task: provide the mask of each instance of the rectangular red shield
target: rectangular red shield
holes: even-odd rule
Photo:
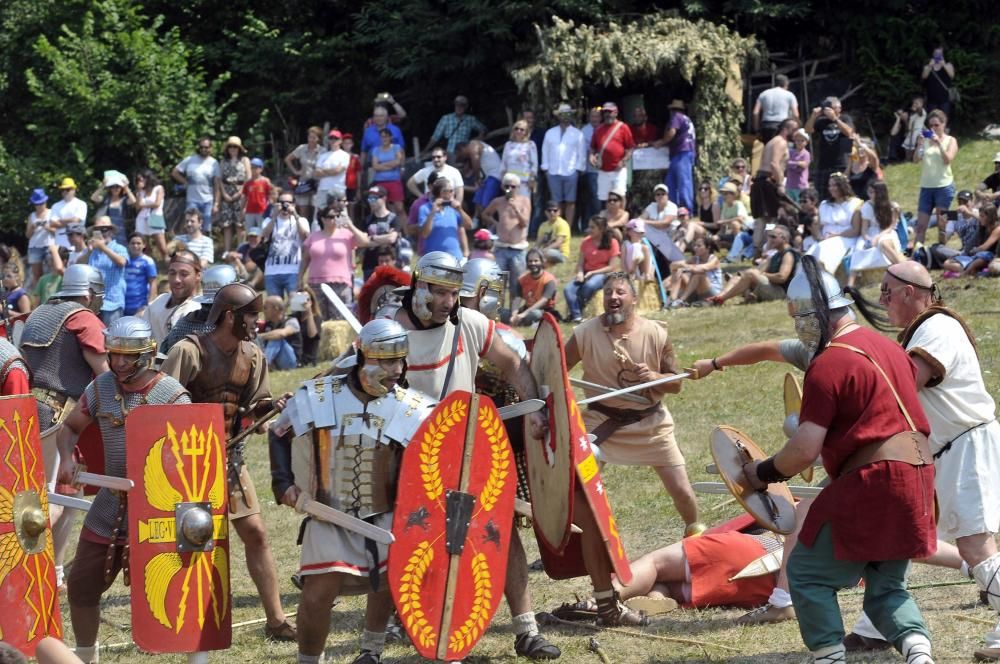
[[[0,608],[0,637],[28,656],[33,655],[38,642],[46,636],[62,637],[58,592],[56,586],[52,539],[48,519],[48,503],[44,466],[35,399],[30,395],[0,397]]]
[[[227,649],[231,642],[231,618],[224,418],[221,404],[140,405],[126,418],[127,476],[136,484],[128,498],[132,624],[132,638],[142,650],[152,653],[192,652]],[[212,532],[202,550],[193,550],[177,520],[189,525],[186,509],[201,509],[206,523],[210,512]]]

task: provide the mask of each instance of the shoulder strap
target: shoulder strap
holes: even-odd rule
[[[932,69],[931,72],[932,76],[947,90],[950,92],[951,86],[945,83],[941,78],[936,71]]]
[[[623,124],[625,124],[620,121],[618,121],[612,128],[611,130],[605,138],[599,150],[598,156],[602,159],[603,157],[603,153],[611,140],[617,133]]]
[[[905,418],[911,430],[916,431],[916,427],[909,413],[892,382],[876,360],[863,350],[854,346],[838,342],[831,342],[828,347],[842,348],[856,353],[868,359],[875,367],[884,379],[895,397],[897,404]]]

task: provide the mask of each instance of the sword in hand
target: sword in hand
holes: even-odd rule
[[[300,512],[306,513],[319,520],[325,521],[359,534],[378,543],[389,545],[393,543],[395,539],[391,532],[341,511],[315,501],[306,492],[301,492],[296,502],[295,509]]]

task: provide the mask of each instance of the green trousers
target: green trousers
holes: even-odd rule
[[[855,587],[861,578],[865,580],[863,608],[875,626],[898,651],[905,635],[914,632],[930,637],[918,607],[906,589],[906,576],[909,560],[869,562],[837,560],[834,556],[831,525],[826,524],[820,530],[811,548],[799,541],[788,559],[787,570],[789,588],[804,644],[811,651],[840,644],[845,634],[837,593],[840,589]]]

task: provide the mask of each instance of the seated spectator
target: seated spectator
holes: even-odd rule
[[[388,245],[382,245],[374,248],[376,259],[376,270],[381,266],[395,266],[399,261],[397,253],[393,247]],[[405,264],[406,269],[409,270],[409,260]]]
[[[597,214],[607,219],[607,225],[614,238],[620,242],[623,240],[625,226],[630,218],[626,203],[626,195],[624,190],[620,189],[611,189],[608,194],[606,208]]]
[[[472,249],[469,255],[469,260],[480,258],[486,258],[495,261],[495,256],[493,252],[494,241],[493,236],[487,229],[479,229],[474,233],[472,245]]]
[[[977,185],[976,196],[979,201],[991,203],[995,205],[1000,201],[1000,152],[996,152],[994,159],[994,171],[985,177],[979,185]]]
[[[3,268],[2,283],[5,295],[5,309],[12,313],[28,313],[32,310],[31,301],[27,291],[23,287],[24,277],[19,263],[10,262]]]
[[[645,224],[646,237],[654,248],[653,256],[656,262],[660,274],[665,278],[669,273],[669,263],[676,259],[680,251],[674,240],[674,233],[678,211],[677,205],[668,198],[669,190],[666,184],[659,183],[653,189],[654,201],[647,205],[640,215]]]
[[[720,261],[716,255],[719,246],[710,238],[699,238],[692,245],[692,256],[682,262],[675,262],[670,266],[671,272],[669,287],[670,308],[688,307],[692,301],[699,302],[721,293],[723,289],[723,279]]]
[[[300,323],[297,318],[286,315],[284,301],[280,296],[270,295],[265,299],[263,312],[264,316],[264,329],[257,337],[261,344],[270,370],[286,370],[295,368],[298,364],[302,349],[302,339]]]
[[[561,217],[559,203],[555,201],[549,201],[545,208],[545,219],[539,227],[537,235],[536,248],[540,250],[544,256],[548,266],[566,262],[569,258],[571,235],[571,231],[568,221]]]
[[[645,240],[645,222],[641,219],[637,218],[628,221],[625,228],[627,237],[622,246],[622,259],[625,272],[633,279],[639,282],[655,280],[655,271],[651,248]]]
[[[798,217],[798,225],[801,230],[800,250],[805,253],[811,246],[821,240],[818,212],[819,200],[819,193],[813,186],[800,193]]]
[[[290,305],[290,312],[293,318],[298,321],[301,334],[301,353],[299,366],[316,366],[318,359],[318,353],[322,330],[321,326],[322,320],[320,310],[315,293],[312,288],[306,287],[304,289],[293,294]]]
[[[526,260],[527,271],[519,277],[521,298],[515,302],[516,310],[511,314],[510,321],[511,326],[529,326],[537,323],[545,312],[553,314],[557,319],[561,318],[555,308],[558,290],[558,282],[555,276],[544,269],[545,260],[543,252],[538,247],[530,249],[527,253]]]
[[[896,229],[899,222],[899,207],[891,201],[886,184],[880,180],[869,185],[868,198],[855,213],[855,217],[852,223],[859,232],[855,247],[851,254],[850,271],[847,282],[847,286],[854,286],[859,272],[871,269],[882,268],[907,260],[902,252],[900,239]]]
[[[574,280],[564,286],[564,295],[567,301],[569,322],[577,323],[582,321],[582,312],[595,293],[601,292],[607,273],[621,270],[620,247],[618,240],[614,238],[608,226],[607,218],[598,214],[591,218],[588,227],[588,235],[580,244],[580,255]]]
[[[128,250],[115,240],[117,230],[109,217],[105,215],[97,219],[92,227],[87,249],[81,257],[81,261],[85,262],[99,271],[104,279],[105,290],[100,317],[107,327],[123,315],[125,294],[124,269],[127,263]]]
[[[854,212],[861,206],[862,201],[854,196],[847,177],[840,173],[834,173],[829,177],[827,186],[829,197],[819,205],[818,242],[807,250],[808,254],[816,257],[828,272],[835,274],[842,261],[855,247],[859,231],[852,223]]]
[[[420,209],[418,218],[422,252],[443,251],[450,254],[459,260],[468,255],[467,249],[463,249],[465,235],[464,228],[472,228],[472,220],[455,197],[455,187],[447,177],[441,177],[435,180],[431,188],[431,197]]]
[[[981,271],[988,268],[996,256],[1000,234],[997,206],[986,204],[980,208],[978,221],[964,225],[960,228],[956,225],[956,231],[962,239],[962,252],[944,261],[944,278],[978,276]]]
[[[677,210],[677,215],[671,231],[671,238],[680,251],[686,251],[695,238],[703,237],[707,234],[705,229],[701,222],[690,218],[690,212],[686,207],[682,207]],[[647,236],[648,234],[648,225],[647,223]]]
[[[735,240],[742,231],[750,217],[746,205],[740,197],[740,190],[735,182],[727,182],[722,188],[723,202],[721,206],[718,225],[712,239],[717,245],[725,248],[733,247]]]
[[[144,253],[146,247],[143,235],[136,231],[129,238],[129,242],[127,246],[128,260],[125,266],[124,276],[125,284],[125,295],[124,316],[141,315],[142,310],[156,297],[156,282],[158,275],[157,268],[153,259]]]
[[[798,253],[790,245],[790,234],[786,226],[776,225],[767,232],[767,251],[770,255],[761,261],[761,269],[751,268],[738,273],[736,277],[730,280],[719,295],[709,297],[708,301],[714,305],[722,305],[726,300],[742,295],[745,303],[783,300],[789,283],[795,272],[799,257]]]
[[[202,231],[203,222],[201,210],[195,206],[187,209],[185,213],[184,228],[186,232],[175,236],[170,250],[171,252],[183,249],[190,251],[198,257],[202,264],[203,269],[210,265],[214,262],[214,245],[211,237],[205,235]]]

